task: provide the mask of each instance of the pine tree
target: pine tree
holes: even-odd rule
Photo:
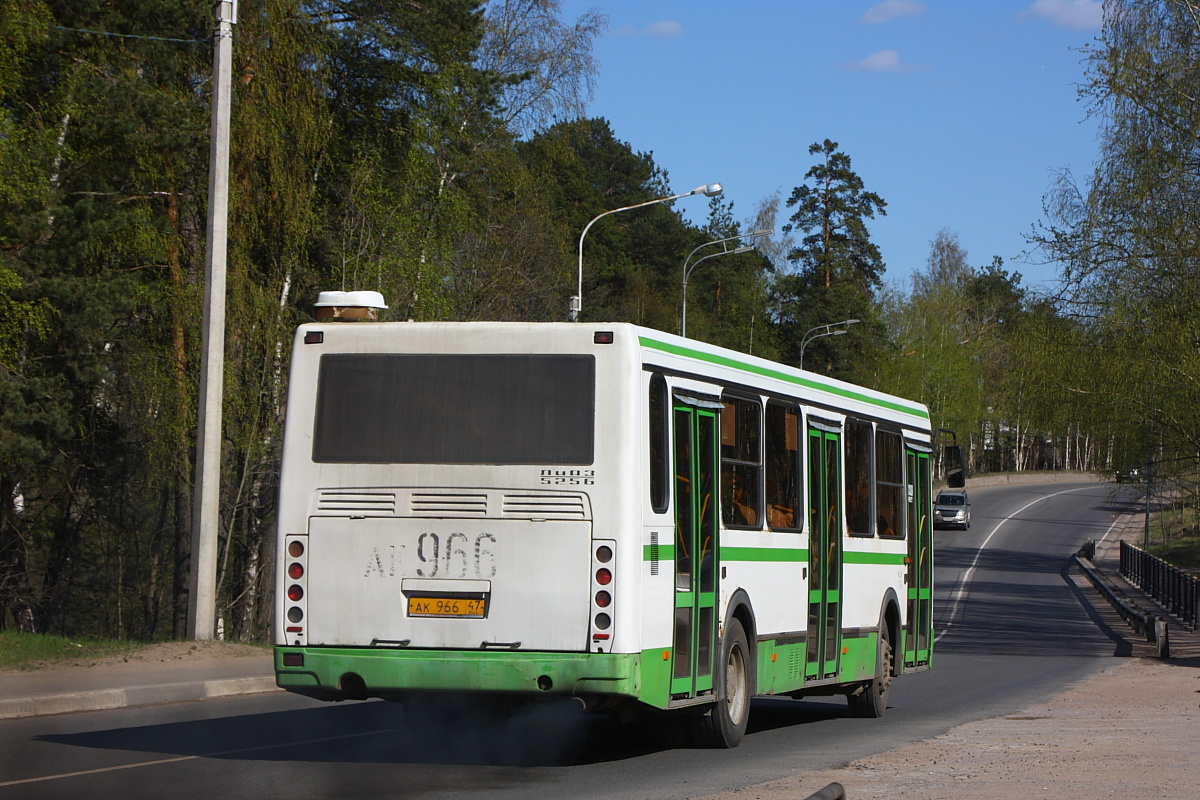
[[[853,363],[838,355],[861,351],[865,340],[880,335],[872,313],[875,290],[881,286],[884,264],[877,246],[871,241],[865,221],[886,213],[886,203],[876,193],[865,191],[862,179],[852,170],[850,158],[839,151],[837,143],[827,139],[809,146],[809,154],[821,156],[805,175],[807,183],[795,188],[786,205],[795,210],[783,232],[795,232],[802,237],[787,259],[796,265],[796,272],[778,277],[773,288],[777,327],[785,361],[799,364],[801,339],[811,327],[855,318],[868,323],[851,328],[847,336],[818,338],[804,354],[805,364],[821,364],[828,374],[848,375]]]

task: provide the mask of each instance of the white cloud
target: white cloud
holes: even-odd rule
[[[886,0],[868,9],[860,19],[860,22],[867,24],[882,24],[903,16],[920,15],[928,9],[925,4],[911,0]]]
[[[850,64],[849,69],[854,72],[897,72],[904,73],[921,71],[927,69],[928,65],[914,64],[907,64],[902,61],[897,51],[893,50],[885,50],[873,54],[861,61]]]
[[[1031,6],[1019,15],[1018,19],[1037,18],[1046,20],[1057,27],[1079,30],[1096,30],[1102,28],[1103,18],[1103,4],[1101,0],[1036,0]]]
[[[681,24],[673,20],[664,20],[649,24],[645,28],[639,29],[627,24],[611,31],[611,36],[649,36],[655,38],[680,38],[684,36],[684,31]]]
[[[653,23],[648,26],[645,32],[649,35],[656,38],[674,38],[683,36],[683,28],[679,23],[673,20],[666,20]]]

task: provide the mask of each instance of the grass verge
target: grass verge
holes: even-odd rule
[[[1149,552],[1180,568],[1191,570],[1200,569],[1200,526],[1196,507],[1187,505],[1177,501],[1164,508],[1152,517]]]
[[[1164,544],[1151,544],[1150,553],[1163,559],[1173,565],[1184,569],[1193,570],[1200,569],[1200,536],[1192,535],[1178,535]]]
[[[0,632],[0,670],[14,670],[40,668],[45,666],[128,653],[143,647],[143,643],[120,640],[111,640],[86,637],[65,637],[52,635],[32,634],[9,630]]]

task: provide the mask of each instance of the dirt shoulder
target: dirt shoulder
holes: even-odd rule
[[[88,655],[51,661],[32,661],[17,669],[0,670],[0,674],[12,672],[21,673],[33,671],[53,671],[87,667],[99,667],[130,663],[157,663],[191,661],[270,655],[270,647],[231,642],[210,640],[206,641],[181,641],[165,642],[148,645],[123,653],[102,656]]]
[[[957,800],[1046,797],[1062,800],[1092,800],[1103,797],[1152,797],[1158,800],[1194,800],[1200,781],[1200,657],[1164,661],[1138,658],[1121,661],[1046,703],[1028,707],[1016,713],[957,726],[944,735],[856,761],[840,769],[796,775],[783,780],[711,796],[704,800],[793,800],[807,796],[834,781],[845,786],[847,798],[921,798],[925,800]]]

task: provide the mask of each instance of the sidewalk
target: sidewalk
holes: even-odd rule
[[[1140,544],[1143,534],[1143,518],[1139,513],[1124,514],[1110,530],[1106,538],[1097,541],[1095,554],[1092,563],[1105,579],[1110,588],[1136,608],[1165,620],[1168,628],[1169,660],[1199,658],[1200,654],[1200,631],[1193,631],[1172,616],[1162,605],[1120,576],[1120,544],[1122,540],[1132,544]],[[1094,606],[1097,613],[1111,628],[1127,640],[1133,657],[1157,657],[1156,644],[1135,633],[1130,626],[1109,604],[1076,567],[1070,571],[1076,585]]]
[[[123,663],[68,667],[35,671],[7,672],[0,675],[0,720],[34,716],[198,700],[236,695],[280,691],[275,684],[272,655],[265,653],[260,655],[157,661],[132,660]]]

